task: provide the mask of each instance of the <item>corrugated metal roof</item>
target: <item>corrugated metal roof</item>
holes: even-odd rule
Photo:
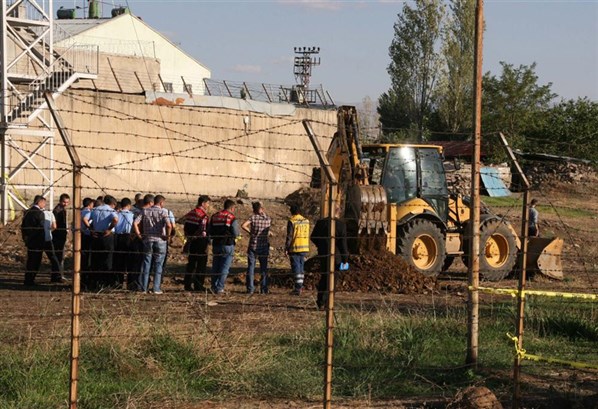
[[[90,29],[112,20],[111,18],[101,18],[97,19],[66,19],[54,20],[54,42],[59,42],[68,38],[79,34]]]
[[[435,145],[439,145],[443,147],[444,154],[445,158],[454,158],[454,157],[470,159],[473,153],[473,141],[429,141],[425,143],[427,143]],[[482,157],[486,156],[485,148],[483,145],[481,148],[481,155]]]
[[[489,167],[482,167],[480,173],[481,178],[488,196],[493,197],[505,197],[510,196],[510,192],[505,185],[500,177],[497,169]]]

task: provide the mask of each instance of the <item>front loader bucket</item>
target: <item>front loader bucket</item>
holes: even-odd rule
[[[564,278],[561,257],[564,243],[562,238],[548,238],[530,237],[528,242],[527,269],[530,273],[535,272],[556,279],[561,280]]]

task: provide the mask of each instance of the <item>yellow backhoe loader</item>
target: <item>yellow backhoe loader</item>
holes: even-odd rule
[[[356,109],[347,105],[338,109],[338,130],[335,134],[326,156],[338,183],[335,199],[344,211],[351,251],[357,253],[364,243],[376,243],[401,256],[413,267],[428,276],[433,276],[447,269],[456,257],[461,257],[465,264],[469,263],[470,257],[467,251],[469,247],[468,226],[470,222],[470,207],[467,199],[458,195],[449,194],[443,163],[442,147],[433,145],[401,144],[360,145]],[[480,235],[480,273],[486,280],[500,280],[510,273],[515,266],[521,244],[519,237],[508,221],[484,209],[481,214]],[[533,239],[529,243],[528,268],[555,278],[562,278],[561,255],[563,240]],[[328,190],[324,180],[321,208],[322,214],[326,214],[328,203]]]

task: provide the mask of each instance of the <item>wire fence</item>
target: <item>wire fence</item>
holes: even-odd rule
[[[321,189],[308,187],[318,159],[297,117],[278,117],[216,108],[149,106],[142,100],[107,94],[95,99],[74,91],[66,96],[60,112],[82,162],[82,192],[91,203],[83,218],[79,372],[77,376],[79,407],[203,407],[209,400],[233,407],[247,401],[272,407],[318,406],[322,398],[326,322],[322,310],[322,266],[329,255],[310,242],[304,277],[293,273],[288,252],[289,204],[296,204],[310,224],[311,241],[327,243],[329,236],[314,234],[320,218]],[[525,331],[523,349],[515,341],[518,287],[515,274],[497,281],[483,281],[481,290],[479,364],[464,365],[467,349],[467,255],[437,253],[443,262],[438,274],[423,275],[385,249],[392,242],[398,250],[417,223],[393,225],[388,218],[379,243],[358,227],[360,220],[345,212],[347,249],[360,248],[360,253],[348,256],[349,270],[337,271],[334,301],[333,405],[396,407],[409,399],[415,406],[456,407],[475,387],[480,399],[498,398],[504,405],[512,402],[513,360],[522,359],[521,402],[524,407],[596,406],[598,379],[596,311],[598,253],[596,191],[595,186],[556,185],[531,192],[538,201],[540,236],[563,238],[562,280],[551,279],[537,271],[525,288]],[[41,240],[44,228],[32,226],[27,235],[38,235],[40,247],[27,250],[20,236],[25,212],[14,207],[15,218],[1,229],[0,296],[5,313],[0,319],[2,400],[12,407],[57,407],[68,401],[72,306],[73,236],[71,202],[66,215],[56,210],[58,240]],[[164,263],[162,278],[151,272],[147,285],[143,280],[150,234],[142,229],[144,217],[131,219],[115,233],[106,221],[124,217],[138,192],[165,195],[164,209],[172,210],[174,233],[164,241],[168,244]],[[458,198],[446,189],[444,168],[419,176],[420,156],[403,161],[399,177],[385,167],[376,182],[412,201],[405,214],[421,209],[420,194],[448,200],[433,202],[437,209]],[[515,195],[485,198],[488,220],[482,257],[491,261],[479,271],[483,277],[505,261],[492,258],[508,224],[521,242],[522,197]],[[185,237],[184,222],[201,194],[210,195],[209,217],[222,210],[226,199],[232,200],[241,238],[220,246],[218,230],[207,231],[212,240]],[[39,170],[54,171],[55,204],[59,202],[58,193],[71,192],[72,168],[61,142],[55,141],[53,158],[43,149],[36,153],[36,161],[53,162],[53,166],[24,163],[20,184],[34,187],[38,182],[31,175]],[[249,234],[240,228],[253,214],[252,203],[260,201],[271,222],[265,240],[268,281],[262,281],[264,254],[256,254],[254,280],[247,280]],[[337,129],[336,118],[314,116],[311,121],[324,148]],[[221,294],[214,263],[232,262]],[[410,246],[410,259],[425,256],[425,239]],[[13,136],[13,140],[25,151],[35,149],[32,138]],[[37,259],[43,253],[42,268],[24,287],[25,271],[37,271]],[[468,242],[468,231],[455,225],[451,232]],[[116,198],[125,208],[114,216],[110,197]],[[543,253],[530,246],[528,258],[539,258]],[[204,240],[202,250],[184,244]],[[63,246],[63,258],[54,258]],[[467,211],[467,200],[458,210]],[[508,270],[519,271],[516,262]]]

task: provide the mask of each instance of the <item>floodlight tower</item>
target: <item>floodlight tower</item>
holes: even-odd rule
[[[294,59],[294,72],[295,78],[298,83],[304,90],[308,90],[313,66],[320,65],[320,58],[314,56],[320,53],[320,47],[294,47],[295,56]]]

